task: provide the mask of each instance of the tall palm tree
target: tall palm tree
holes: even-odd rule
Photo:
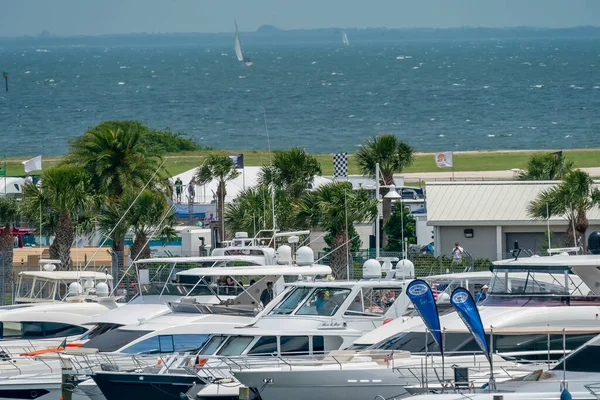
[[[386,186],[394,184],[394,174],[402,172],[406,168],[410,166],[414,161],[414,150],[410,145],[391,134],[383,133],[373,139],[367,140],[359,149],[356,155],[360,170],[362,174],[373,178],[380,179],[380,184]],[[383,200],[382,208],[384,224],[388,220],[391,215],[391,200],[384,197],[390,190],[386,187],[381,187],[379,193]],[[381,177],[375,177],[376,163],[379,163]],[[387,245],[387,233],[383,232],[383,246]]]
[[[527,164],[526,170],[519,174],[518,179],[521,180],[560,180],[573,170],[574,165],[573,161],[567,159],[556,153],[536,153],[531,156]]]
[[[150,190],[145,190],[138,196],[134,191],[127,191],[123,197],[121,203],[108,206],[99,218],[99,227],[101,232],[105,234],[111,232],[121,218],[125,215],[124,221],[118,225],[119,235],[125,235],[131,227],[135,236],[131,251],[132,260],[150,258],[151,250],[147,243],[151,236],[158,236],[168,241],[175,237],[176,233],[173,227],[176,221],[174,212],[169,205],[164,195]],[[124,214],[128,208],[130,212]]]
[[[545,219],[549,216],[561,216],[567,219],[568,225],[565,237],[565,244],[575,246],[581,245],[586,249],[585,237],[585,233],[589,225],[587,213],[592,208],[600,206],[600,192],[589,175],[583,171],[575,170],[566,175],[561,183],[549,189],[542,191],[538,196],[528,207],[528,212],[531,217],[536,218]],[[576,235],[576,241],[573,239]]]
[[[143,144],[142,137],[146,129],[142,124],[136,121],[106,121],[91,129],[70,143],[70,152],[64,162],[80,166],[90,174],[93,190],[96,194],[105,198],[105,205],[117,208],[125,191],[131,188],[138,190],[151,181],[150,189],[163,190],[170,196],[170,187],[166,170],[162,166],[162,158],[156,154],[149,154]],[[112,237],[112,247],[119,269],[124,266],[124,230],[120,227],[115,227]]]
[[[282,188],[289,192],[293,198],[299,198],[304,191],[312,184],[315,175],[322,175],[322,171],[319,162],[315,157],[305,153],[302,149],[296,147],[275,153],[271,165],[263,166],[259,174],[259,183],[266,186],[273,185],[277,187]]]
[[[91,192],[91,178],[88,173],[76,165],[63,165],[56,166],[44,171],[40,189],[33,185],[26,185],[24,192],[23,208],[27,213],[29,221],[39,221],[40,207],[51,215],[45,217],[44,222],[47,230],[51,225],[54,235],[54,239],[49,249],[51,258],[60,260],[60,269],[69,269],[72,265],[70,254],[70,250],[75,238],[75,227],[79,219],[87,214],[90,209],[95,206],[95,199]]]
[[[15,199],[8,197],[2,197],[0,200],[0,223],[4,223],[4,228],[2,233],[0,236],[0,265],[2,278],[2,282],[5,284],[4,289],[10,287],[12,280],[12,274],[14,239],[11,230],[11,224],[17,220],[19,213],[19,207],[17,202]]]
[[[349,249],[349,240],[347,227],[356,223],[371,220],[377,215],[377,199],[371,199],[369,194],[366,190],[353,191],[350,183],[341,181],[321,186],[314,191],[305,193],[296,207],[296,214],[299,224],[315,227],[319,227],[329,232],[333,238],[331,245],[330,265],[336,278],[341,279],[347,277],[347,256]]]
[[[224,215],[225,225],[229,232],[249,232],[254,236],[259,231],[265,229],[271,229],[273,226],[273,208],[271,188],[263,185],[258,186],[244,190],[234,201],[226,206]],[[276,189],[275,194],[275,215],[278,229],[285,230],[302,227],[294,226],[293,206],[294,200],[289,193],[282,189]]]
[[[240,173],[236,170],[234,161],[229,156],[215,155],[210,155],[196,171],[196,177],[198,185],[204,185],[215,179],[218,181],[217,192],[217,211],[220,222],[219,229],[219,235],[221,241],[225,239],[224,222],[224,205],[226,193],[226,183],[238,177]]]

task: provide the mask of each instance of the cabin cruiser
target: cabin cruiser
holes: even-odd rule
[[[555,359],[563,354],[563,334],[554,330],[545,331],[550,327],[579,328],[564,335],[566,350],[573,350],[600,333],[599,315],[600,307],[600,297],[596,291],[600,291],[600,257],[596,256],[562,256],[519,258],[495,262],[488,297],[478,308],[488,337],[493,334],[494,352],[517,360],[526,359],[540,360]],[[378,394],[386,398],[403,393],[401,386],[411,383],[400,380],[396,369],[385,366],[363,368],[348,364],[338,368],[316,366],[303,371],[277,370],[277,379],[272,371],[246,369],[233,373],[241,383],[256,389],[264,379],[272,379],[273,383],[263,388],[261,394],[262,400],[277,399],[283,393],[301,393],[300,397],[317,396],[330,399],[359,399],[370,398]],[[415,354],[440,351],[420,317],[403,316],[364,335],[351,346],[350,350],[383,350],[391,354],[398,351],[406,351]],[[440,321],[444,337],[446,354],[460,352],[474,352],[479,350],[475,340],[456,313],[441,315]],[[516,329],[518,333],[510,334],[506,332]]]
[[[288,283],[286,289],[278,296],[249,324],[227,330],[215,330],[204,346],[194,355],[185,355],[183,366],[197,359],[203,360],[201,369],[195,374],[179,369],[172,369],[166,374],[148,374],[144,372],[128,373],[108,371],[95,372],[92,376],[107,399],[113,399],[126,393],[128,398],[145,398],[166,392],[178,397],[187,381],[188,388],[196,382],[196,389],[201,389],[208,380],[212,380],[214,371],[227,366],[227,360],[245,360],[258,358],[262,362],[272,360],[282,356],[320,356],[334,350],[346,348],[365,332],[403,314],[409,302],[404,289],[411,280],[392,280],[393,272],[389,270],[387,279],[381,279],[381,275],[358,281],[304,280]],[[224,378],[231,380],[227,390],[237,393],[240,387],[227,372]],[[179,276],[193,274],[204,275],[210,272],[206,270],[179,272]],[[237,268],[233,268],[227,273],[234,273]]]
[[[548,400],[569,398],[579,400],[597,400],[600,396],[600,370],[594,356],[600,353],[600,335],[596,337],[565,357],[557,364],[546,370],[541,369],[541,367],[531,366],[530,369],[537,370],[528,375],[526,379],[513,379],[498,383],[494,391],[464,387],[458,390],[426,394],[415,396],[415,400],[462,400],[466,398],[480,400],[493,400],[500,396],[507,400],[533,399]],[[566,389],[571,397],[561,397],[562,393]]]
[[[68,356],[71,363],[79,365],[85,364],[86,368],[74,371],[73,375],[86,376],[97,366],[100,370],[109,360],[118,360],[114,365],[117,370],[130,370],[139,368],[139,359],[147,355],[154,359],[174,353],[198,352],[212,338],[214,333],[235,335],[234,327],[244,326],[254,321],[256,315],[263,308],[260,302],[260,293],[267,288],[268,283],[273,283],[273,294],[278,295],[283,286],[284,277],[310,277],[320,275],[325,276],[331,273],[331,269],[327,266],[312,264],[313,255],[310,249],[310,265],[241,266],[213,268],[196,268],[178,272],[180,278],[195,282],[189,294],[208,292],[221,300],[219,304],[205,304],[197,302],[197,297],[189,296],[167,305],[170,311],[165,313],[159,312],[140,319],[135,323],[117,327],[94,335],[82,346],[57,355],[61,360]],[[102,394],[91,380],[79,385],[74,393],[94,398],[103,398]],[[238,277],[235,287],[219,287],[214,280],[225,276]],[[241,275],[259,280],[249,286],[242,286]],[[56,374],[52,388],[55,393],[60,390],[61,376]],[[30,387],[37,387],[33,373],[30,369]],[[48,361],[40,366],[40,374],[50,362]],[[289,249],[281,245],[280,254],[284,254]],[[0,393],[3,384],[0,379]],[[308,248],[299,248],[299,252]]]

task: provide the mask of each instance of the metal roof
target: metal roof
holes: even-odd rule
[[[546,225],[545,220],[531,218],[527,212],[527,207],[542,191],[550,188],[559,183],[554,181],[487,181],[483,182],[427,182],[427,205],[428,225],[441,226],[462,225],[467,224],[472,226],[483,225]],[[588,218],[591,224],[600,223],[600,211],[597,207],[588,212]],[[566,224],[566,219],[559,217],[552,217],[549,222],[553,225],[561,225]]]

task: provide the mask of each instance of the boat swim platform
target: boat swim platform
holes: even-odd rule
[[[85,267],[90,259],[88,267],[111,267],[112,263],[112,257],[110,253],[111,247],[102,247],[91,246],[79,248],[71,248],[71,257],[74,267]],[[39,259],[50,259],[49,249],[46,245],[41,247],[33,247],[15,248],[13,251],[13,267],[18,268],[23,268],[23,270],[40,267]],[[125,245],[124,262],[124,267],[129,267],[129,247]]]

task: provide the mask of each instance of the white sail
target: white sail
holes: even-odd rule
[[[241,42],[239,37],[239,33],[237,29],[237,24],[236,27],[235,42],[234,47],[235,51],[238,61],[244,61],[244,56],[242,51]]]
[[[344,45],[348,45],[350,44],[348,38],[348,37],[345,31],[343,33],[342,40]]]

